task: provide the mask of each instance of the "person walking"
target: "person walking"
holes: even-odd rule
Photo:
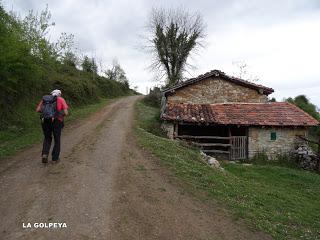
[[[36,112],[39,112],[40,114],[41,123],[44,136],[42,152],[42,162],[47,164],[48,160],[49,152],[51,147],[52,135],[54,139],[54,146],[52,152],[52,161],[57,162],[60,160],[59,155],[60,155],[61,135],[62,129],[64,126],[64,116],[68,115],[68,106],[64,98],[61,97],[62,94],[60,90],[56,89],[51,92],[51,95],[47,95],[43,96],[41,100],[36,109]]]

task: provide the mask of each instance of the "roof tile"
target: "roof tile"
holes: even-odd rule
[[[264,126],[314,126],[319,125],[319,122],[303,111],[299,108],[287,102],[274,102],[270,103],[235,103],[213,104],[187,104],[167,103],[166,107],[161,117],[163,120],[195,123],[197,122],[201,122],[217,124],[247,125]]]

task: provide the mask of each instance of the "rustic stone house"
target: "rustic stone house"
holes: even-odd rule
[[[289,103],[283,102],[268,102],[268,95],[275,91],[271,88],[267,87],[229,76],[217,69],[207,73],[180,83],[163,90],[163,95],[161,113],[162,125],[170,138],[178,138],[190,141],[202,148],[204,152],[216,154],[227,154],[230,159],[239,159],[252,158],[257,152],[264,152],[271,158],[278,154],[289,153],[294,149],[297,135],[307,136],[309,127],[318,125],[319,122],[297,107]]]

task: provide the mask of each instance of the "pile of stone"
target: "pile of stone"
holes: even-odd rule
[[[309,170],[317,170],[317,156],[307,144],[302,144],[298,146],[294,153],[297,155],[299,162],[300,166],[304,169]]]
[[[208,164],[208,165],[212,167],[220,170],[224,170],[221,166],[218,160],[215,158],[206,154],[202,151],[201,150],[200,154],[204,162]]]

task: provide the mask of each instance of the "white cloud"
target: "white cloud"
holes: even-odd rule
[[[207,25],[207,47],[194,57],[192,62],[196,64],[197,70],[191,71],[192,77],[213,69],[220,69],[230,74],[235,73],[235,67],[231,62],[242,60],[248,64],[251,73],[259,77],[260,83],[275,88],[274,96],[279,100],[283,98],[300,94],[305,94],[320,107],[320,98],[318,94],[320,90],[320,74],[318,64],[318,56],[320,56],[320,28],[319,1],[288,0],[280,1],[270,1],[228,0],[224,1],[212,0],[201,1],[179,0],[173,2],[168,0],[138,0],[133,2],[128,0],[91,1],[79,0],[53,0],[47,2],[52,14],[52,18],[56,25],[51,33],[52,39],[56,39],[60,32],[74,33],[76,44],[85,54],[94,55],[105,67],[110,65],[113,58],[117,58],[127,73],[132,86],[138,85],[140,91],[145,92],[146,87],[154,86],[153,74],[146,69],[151,60],[147,53],[141,51],[137,46],[141,44],[141,39],[150,9],[154,6],[174,7],[181,6],[201,13]],[[29,9],[41,10],[45,8],[46,3],[33,0],[4,0],[3,5],[9,10],[14,9],[23,15]]]

